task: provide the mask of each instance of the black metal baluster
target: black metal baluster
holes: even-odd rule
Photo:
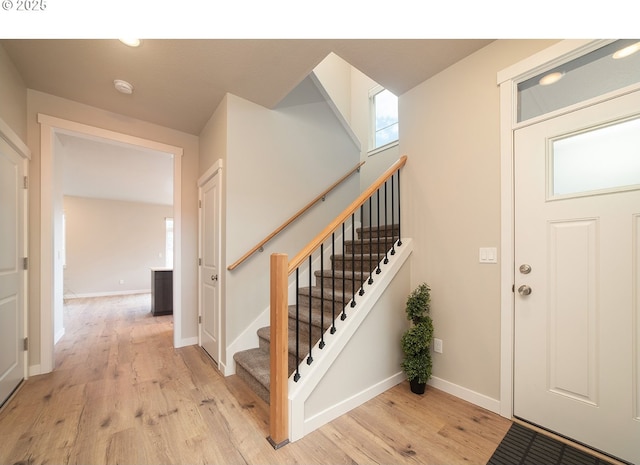
[[[350,305],[352,308],[356,306],[355,295],[356,295],[355,282],[356,284],[355,273],[355,213],[352,213],[351,219],[352,223],[352,268],[351,272],[352,276],[352,299]],[[343,313],[342,319],[346,318],[346,315]]]
[[[342,263],[342,285],[343,283],[342,292],[342,309],[341,320],[344,320],[346,317],[345,311],[346,299],[346,270],[345,266],[346,258],[346,247],[345,243],[346,239],[345,232],[345,224],[343,221],[342,226],[342,258],[343,256]]]
[[[400,176],[400,172],[399,168],[397,172],[398,178],[398,183],[397,181],[398,187],[398,241],[397,245],[400,246],[402,245],[401,234],[401,191]]]
[[[334,334],[336,330],[335,323],[335,306],[336,302],[335,281],[335,263],[336,262],[332,261],[332,267],[331,265],[332,275],[332,320],[330,334]],[[332,252],[335,257],[335,231],[332,234]]]
[[[391,179],[391,215],[392,237],[392,245],[390,254],[395,256],[395,227],[394,220],[395,222],[394,215],[395,211],[394,194],[394,177],[392,174]]]
[[[385,214],[384,212],[385,220],[385,253],[384,264],[388,264],[389,261],[388,256],[388,244],[387,240],[388,220],[388,209],[387,186],[387,181],[385,181],[384,186],[384,192]]]
[[[369,269],[373,261],[373,248],[372,243],[373,245],[372,232],[372,197],[369,197],[369,264]],[[369,285],[373,284],[373,269],[371,269],[369,278],[368,283]]]
[[[299,355],[299,334],[300,336],[299,329],[299,268],[296,268],[296,329],[296,336],[295,334],[296,346],[295,350],[296,352],[296,372],[294,376],[294,382],[297,382],[301,376],[299,372],[299,368],[298,361],[300,360]]]
[[[309,315],[308,329],[309,333],[308,337],[309,349],[309,354],[307,360],[307,364],[309,365],[313,362],[312,353],[312,301],[313,297],[312,292],[312,254],[309,257],[309,312],[308,317]]]
[[[323,349],[325,345],[324,338],[324,273],[324,267],[323,263],[324,251],[324,244],[321,244],[320,251],[321,275],[320,273],[321,281],[321,326],[321,340],[320,338],[319,348]]]
[[[360,272],[363,277],[365,271],[364,262],[364,238],[359,238],[360,248]],[[365,235],[364,234],[364,204],[360,206],[361,230],[361,234]],[[363,280],[360,287],[359,294],[361,297],[365,293],[364,288],[364,280]]]
[[[380,233],[381,235],[380,228],[380,188],[378,188],[376,192],[377,202],[376,214],[377,218],[377,227],[378,231],[377,238],[377,254],[378,256],[376,274],[380,274],[381,273],[379,257],[380,251]]]

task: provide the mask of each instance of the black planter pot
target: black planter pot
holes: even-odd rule
[[[411,392],[415,393],[416,394],[424,394],[426,386],[426,383],[419,383],[416,377],[415,379],[410,380],[410,384]]]

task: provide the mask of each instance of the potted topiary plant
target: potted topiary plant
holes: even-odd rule
[[[417,394],[424,394],[427,380],[431,377],[432,365],[430,348],[433,335],[433,324],[430,315],[430,288],[424,283],[416,288],[408,297],[406,304],[406,311],[407,319],[412,322],[412,326],[402,335],[401,344],[404,355],[402,367],[410,383],[411,391]]]

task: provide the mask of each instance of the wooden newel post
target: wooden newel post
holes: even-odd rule
[[[272,254],[270,258],[270,322],[271,330],[270,353],[270,435],[268,439],[272,446],[276,449],[288,444],[289,424],[288,397],[288,256],[284,254]]]

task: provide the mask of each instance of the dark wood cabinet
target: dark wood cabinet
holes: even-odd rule
[[[151,299],[151,312],[153,316],[172,314],[173,312],[173,288],[172,269],[166,268],[151,268],[151,290],[152,294]]]

